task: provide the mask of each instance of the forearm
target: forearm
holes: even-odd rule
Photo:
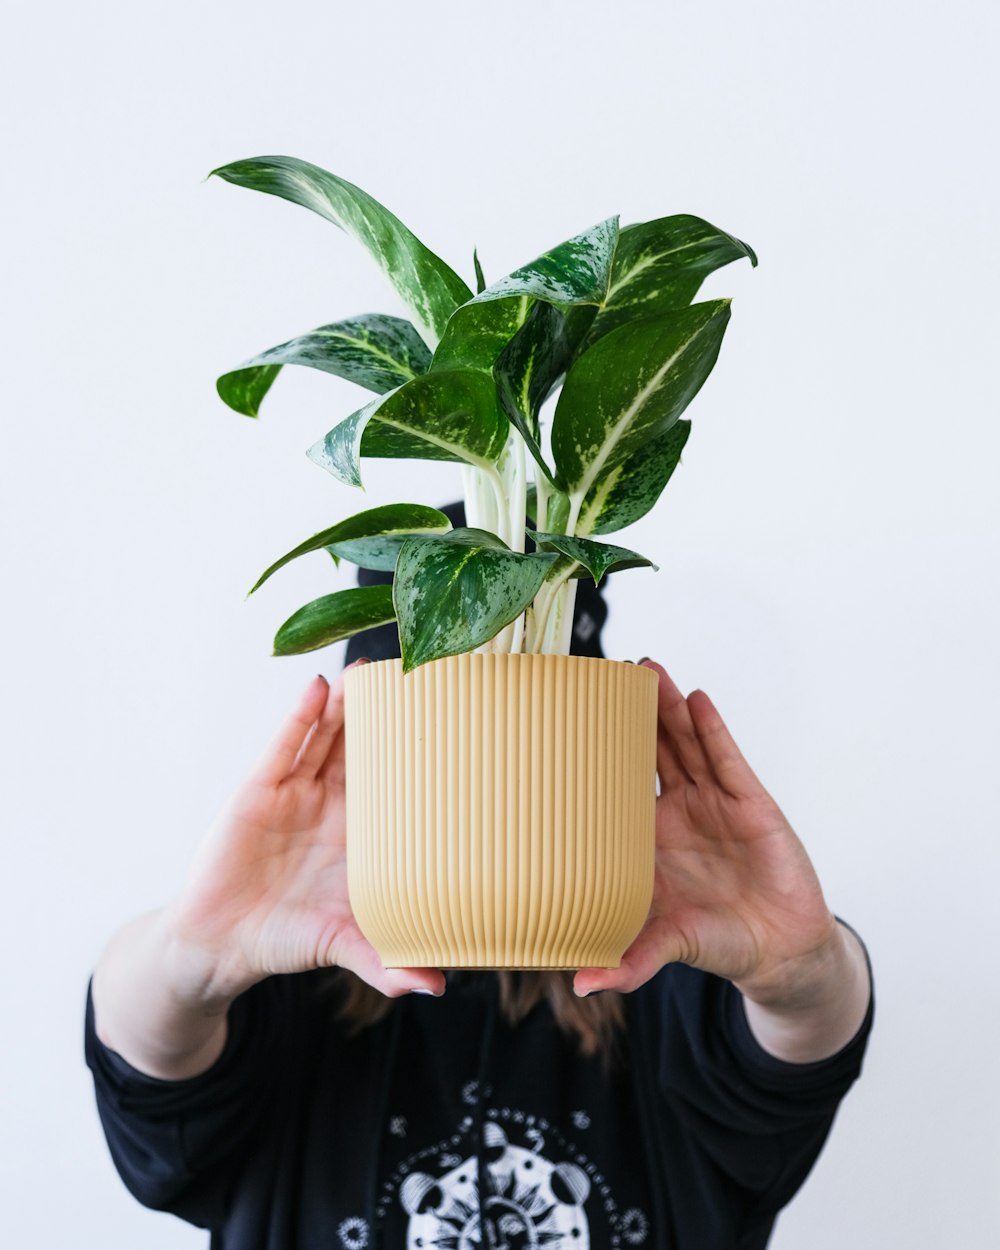
[[[777,1058],[794,1063],[814,1062],[831,1056],[841,1049],[856,1035],[864,1020],[870,1000],[871,984],[865,952],[858,938],[844,925],[836,923],[828,944],[796,966],[787,969],[783,978],[766,985],[737,985],[743,994],[747,1019],[754,1037],[764,1049]]]
[[[163,1079],[178,1080],[192,1077],[208,1069],[220,1057],[227,1038],[227,1012],[234,998],[248,986],[220,984],[209,959],[198,955],[179,941],[172,929],[167,908],[141,916],[121,928],[109,942],[95,969],[92,988],[95,1026],[99,1039],[141,1072]]]

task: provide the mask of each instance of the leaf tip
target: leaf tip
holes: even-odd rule
[[[203,183],[208,181],[211,177],[216,176],[226,180],[227,171],[231,166],[227,163],[226,165],[220,166],[212,169],[204,176]]]

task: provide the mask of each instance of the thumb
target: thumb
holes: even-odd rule
[[[331,952],[330,963],[345,968],[387,997],[396,998],[411,992],[426,992],[439,997],[445,992],[446,984],[443,973],[439,969],[419,968],[385,968],[375,950],[359,930],[354,920],[350,930],[342,935]]]
[[[624,954],[618,968],[583,968],[576,973],[573,984],[574,993],[581,997],[601,990],[614,990],[625,993],[633,992],[650,979],[668,963],[679,961],[682,954],[681,943],[668,933],[657,931],[657,927],[648,923]]]

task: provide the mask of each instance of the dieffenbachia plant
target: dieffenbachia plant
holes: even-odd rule
[[[358,187],[310,163],[282,156],[239,161],[212,172],[231,183],[283,198],[319,213],[368,249],[413,318],[370,313],[327,324],[263,352],[218,379],[218,394],[234,410],[254,418],[282,367],[299,364],[337,375],[373,392],[376,397],[338,423],[306,453],[346,486],[360,486],[364,458],[409,458],[453,461],[462,467],[467,527],[454,529],[442,511],[405,502],[360,512],[309,538],[266,569],[253,591],[288,561],[313,550],[394,575],[392,584],[338,590],[306,605],[281,626],[275,640],[275,654],[308,652],[385,622],[397,621],[404,670],[466,650],[568,653],[577,578],[655,564],[638,553],[597,539],[635,522],[654,505],[672,474],[691,430],[682,415],[714,366],[730,314],[728,299],[692,303],[706,275],[737,259],[757,260],[749,246],[696,216],[675,215],[621,228],[616,216],[601,222],[488,286],[475,252],[476,293],[384,207]],[[546,446],[540,419],[542,404],[561,382]]]

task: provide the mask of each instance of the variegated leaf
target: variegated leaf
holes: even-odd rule
[[[361,486],[360,462],[361,456],[451,460],[483,467],[494,464],[505,447],[509,428],[507,419],[499,409],[495,387],[490,376],[466,369],[424,375],[363,407],[333,428],[323,439],[308,450],[307,455],[347,485]]]
[[[606,534],[622,529],[643,517],[655,504],[678,464],[691,429],[691,422],[681,418],[664,434],[638,450],[603,476],[584,499],[576,530],[577,534]]]
[[[558,245],[529,264],[518,269],[487,287],[474,298],[479,302],[524,295],[559,304],[603,304],[609,290],[612,258],[618,238],[618,216],[599,223],[580,234]]]
[[[326,325],[263,352],[218,379],[217,388],[220,397],[234,410],[250,417],[259,416],[259,405],[283,366],[291,364],[311,367],[340,377],[381,394],[427,372],[432,355],[412,324],[401,318],[378,314],[368,314]]]
[[[458,308],[452,316],[434,353],[430,367],[431,373],[461,368],[473,369],[490,373],[498,356],[523,325],[528,317],[533,301],[526,296],[517,296],[481,303],[471,301]]]
[[[393,587],[404,672],[435,659],[470,651],[491,639],[530,605],[553,564],[561,557],[554,553],[519,554],[511,551],[498,537],[484,530],[462,528],[437,538],[412,538],[405,541],[398,556]]]
[[[709,302],[620,326],[579,356],[568,371],[553,419],[552,449],[556,467],[578,507],[609,473],[651,441],[664,435],[680,416],[705,381],[715,362],[730,313],[728,300]]]
[[[402,540],[416,533],[444,533],[452,528],[448,517],[436,509],[421,504],[393,504],[363,511],[311,537],[273,563],[260,577],[248,593],[252,594],[279,569],[296,558],[315,551],[326,550],[337,560],[344,558],[365,568],[392,570]]]
[[[471,302],[456,310],[434,355],[431,371],[460,367],[493,371],[501,404],[511,423],[518,429],[541,471],[555,484],[555,478],[542,453],[539,443],[538,410],[571,359],[572,351],[566,339],[566,315],[551,304],[524,296],[517,296],[480,303]]]
[[[572,576],[579,577],[589,573],[597,586],[608,571],[637,567],[650,567],[658,571],[658,566],[633,550],[584,538],[554,533],[536,532],[529,529],[527,533],[541,551],[557,551],[579,566]]]
[[[567,338],[566,316],[560,309],[543,301],[536,301],[524,323],[499,355],[493,370],[502,406],[512,424],[518,429],[540,469],[554,486],[559,487],[557,478],[545,460],[540,447],[539,413],[542,405],[565,371],[572,357],[572,347]]]
[[[696,216],[683,214],[670,216],[622,228],[614,257],[607,297],[587,337],[588,346],[619,326],[637,317],[647,317],[691,304],[704,280],[710,273],[740,258],[747,258],[756,267],[757,257],[748,245]]]
[[[280,628],[274,640],[274,656],[300,654],[329,645],[364,630],[385,624],[395,619],[391,585],[378,585],[347,589],[324,596],[306,605],[291,616]]]
[[[437,342],[452,311],[473,295],[461,278],[443,261],[418,240],[403,223],[364,190],[319,167],[289,156],[267,156],[234,162],[211,172],[231,183],[283,198],[313,211],[342,228],[368,250],[414,316],[431,343]]]

